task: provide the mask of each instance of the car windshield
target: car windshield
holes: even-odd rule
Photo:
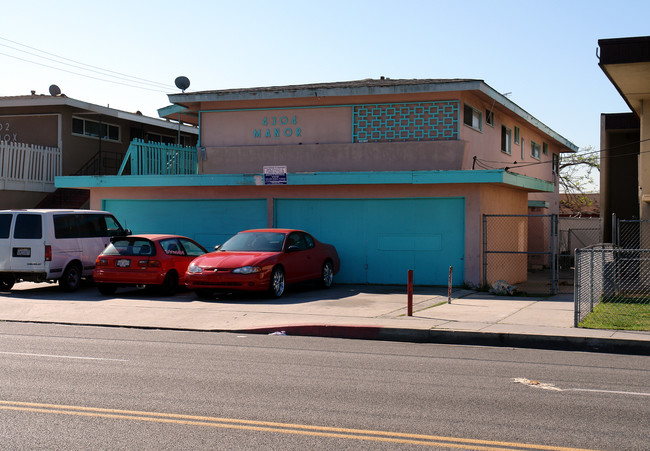
[[[225,242],[219,249],[219,251],[252,252],[281,252],[286,234],[274,232],[244,232],[234,236]]]

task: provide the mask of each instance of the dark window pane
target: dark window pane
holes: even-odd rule
[[[24,214],[19,214],[16,219],[16,226],[14,232],[14,238],[19,239],[42,239],[42,215]]]
[[[0,238],[9,238],[11,224],[13,215],[11,214],[0,214]]]

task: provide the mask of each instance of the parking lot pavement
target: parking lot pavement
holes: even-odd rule
[[[501,297],[482,292],[454,288],[450,304],[445,287],[416,287],[413,296],[413,316],[407,316],[407,288],[398,286],[336,285],[327,290],[317,289],[308,284],[290,287],[281,299],[270,299],[258,294],[226,294],[210,300],[201,299],[192,292],[182,291],[173,296],[159,296],[150,291],[130,288],[119,289],[114,296],[102,296],[93,285],[86,285],[73,294],[64,292],[55,284],[17,283],[10,293],[0,293],[0,321],[37,322],[67,324],[191,330],[270,333],[277,330],[292,334],[460,343],[550,347],[583,348],[590,350],[607,350],[617,344],[620,349],[630,348],[637,352],[649,352],[650,332],[639,332],[581,329],[573,327],[573,302],[571,294],[551,297]]]

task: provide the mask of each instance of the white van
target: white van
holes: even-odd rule
[[[83,210],[31,209],[27,210],[0,210],[0,291],[9,291],[17,280],[38,282],[58,280],[60,287],[67,291],[74,291],[79,287],[82,277],[91,277],[96,258],[110,242],[110,237],[127,235],[131,232],[124,229],[112,214],[103,211]]]

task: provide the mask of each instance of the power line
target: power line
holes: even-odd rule
[[[12,55],[1,52],[0,51],[0,55],[6,56],[12,58],[33,64],[72,74],[110,83],[141,89],[157,92],[166,93],[168,92],[160,89],[156,89],[148,88],[141,86],[137,86],[129,84],[87,75],[80,74],[75,72],[60,68],[32,61]]]
[[[0,45],[16,51],[60,64],[60,65],[72,67],[85,71],[93,72],[108,77],[129,82],[130,83],[124,83],[104,78],[100,78],[85,74],[72,71],[31,60],[0,52],[1,55],[16,59],[33,64],[88,78],[131,87],[166,93],[175,89],[170,85],[149,80],[94,66],[38,49],[6,38],[0,37],[1,40],[15,44],[58,59],[50,58],[11,46],[4,44]],[[135,85],[132,83],[149,85],[149,88]],[[74,64],[64,62],[68,61]],[[165,88],[165,91],[160,90]]]

